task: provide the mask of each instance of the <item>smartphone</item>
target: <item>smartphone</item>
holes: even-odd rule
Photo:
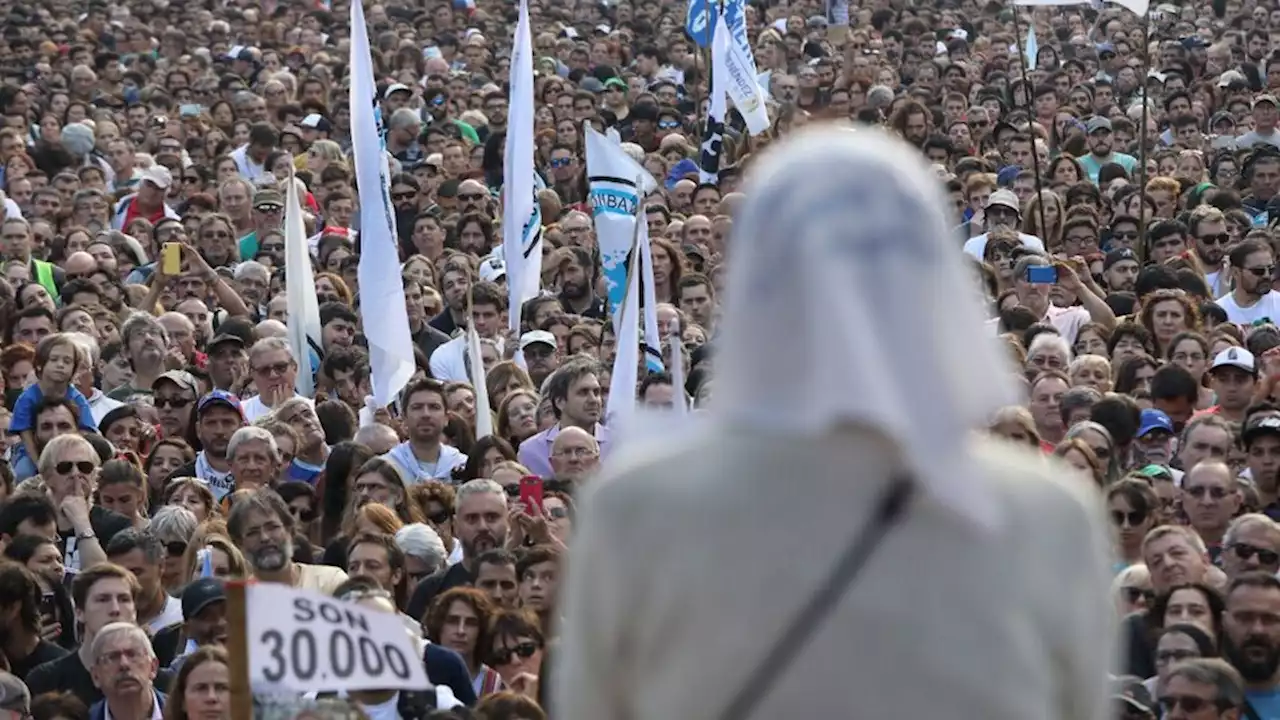
[[[183,117],[192,117],[199,116],[202,110],[201,104],[182,104],[180,107],[180,115]]]
[[[1033,284],[1055,284],[1058,280],[1058,271],[1056,267],[1052,266],[1032,266],[1027,268],[1026,277],[1027,282]]]
[[[39,607],[39,611],[42,616],[50,619],[50,622],[56,615],[57,607],[55,594],[52,592],[44,592]]]
[[[181,244],[170,242],[162,245],[162,254],[163,272],[167,275],[178,275],[181,271]]]
[[[543,481],[539,476],[531,476],[522,477],[519,484],[519,499],[524,504],[526,511],[532,514],[535,506],[540,514],[543,510]]]

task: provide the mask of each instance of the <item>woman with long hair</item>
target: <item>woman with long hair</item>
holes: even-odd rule
[[[1029,199],[1023,211],[1023,219],[1022,232],[1039,237],[1043,240],[1046,249],[1052,252],[1058,251],[1062,244],[1062,232],[1065,213],[1063,201],[1058,194],[1050,190],[1043,190]],[[1041,211],[1043,207],[1043,226],[1041,222]]]
[[[498,436],[488,435],[477,440],[468,456],[468,460],[463,469],[462,474],[458,481],[463,482],[479,478],[487,478],[492,477],[492,471],[501,461],[517,461],[517,456],[515,450],[507,441]]]
[[[338,534],[347,507],[351,484],[356,474],[366,461],[374,457],[373,450],[362,444],[347,440],[332,447],[325,466],[325,482],[322,496],[321,531],[321,539],[327,542]]]
[[[231,686],[229,660],[226,650],[216,645],[207,645],[199,648],[185,658],[174,682],[164,710],[164,720],[231,720]]]
[[[1183,290],[1161,289],[1153,292],[1145,298],[1139,314],[1141,324],[1150,332],[1155,344],[1154,356],[1162,356],[1170,345],[1174,337],[1183,332],[1199,330],[1200,322],[1198,307]]]
[[[340,534],[328,543],[322,558],[324,564],[345,568],[347,544],[360,532],[374,532],[393,535],[404,525],[424,521],[421,511],[409,498],[407,488],[399,472],[391,462],[375,456],[368,460],[355,472],[347,506],[344,511]]]
[[[520,443],[539,432],[537,415],[539,403],[539,396],[531,390],[520,389],[507,394],[499,408],[498,415],[497,434],[510,443],[513,448],[518,448]]]
[[[457,652],[463,659],[471,676],[477,698],[503,689],[502,679],[497,672],[484,663],[481,656],[490,645],[488,631],[489,625],[497,609],[488,595],[482,591],[472,587],[455,587],[439,595],[432,603],[423,621],[423,628],[429,640]]]

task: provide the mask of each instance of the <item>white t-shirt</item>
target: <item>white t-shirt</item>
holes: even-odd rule
[[[969,239],[964,243],[963,251],[976,259],[982,262],[988,238],[988,233],[982,234]],[[1024,246],[1042,253],[1046,250],[1043,242],[1039,237],[1019,232],[1019,239]]]
[[[178,597],[167,596],[166,603],[161,613],[147,623],[147,629],[152,636],[162,629],[184,621],[182,610],[181,601]]]
[[[246,422],[251,424],[255,422],[260,418],[270,414],[274,408],[265,405],[260,395],[256,395],[242,401],[242,409],[245,416]],[[314,401],[308,398],[303,398],[307,400],[314,405]],[[303,397],[295,393],[295,397]]]
[[[1215,301],[1225,312],[1229,322],[1240,325],[1249,325],[1259,320],[1270,319],[1273,323],[1280,324],[1280,293],[1272,289],[1256,303],[1248,307],[1242,307],[1237,303],[1232,294],[1227,294]]]
[[[261,165],[254,162],[247,154],[248,148],[248,144],[238,148],[230,153],[231,158],[235,161],[240,175],[247,180],[254,182],[264,177],[268,174],[267,170]]]

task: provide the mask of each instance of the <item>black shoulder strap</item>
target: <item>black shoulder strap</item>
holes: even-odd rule
[[[909,476],[897,476],[892,479],[878,501],[870,520],[852,541],[828,577],[781,634],[751,673],[720,716],[720,720],[746,720],[754,708],[767,694],[807,645],[817,629],[821,627],[897,522],[902,519],[916,490],[914,479]]]

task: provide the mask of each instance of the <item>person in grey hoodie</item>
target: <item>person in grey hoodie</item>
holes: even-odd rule
[[[443,384],[433,379],[426,378],[409,383],[401,393],[400,399],[403,410],[403,425],[410,439],[395,446],[383,457],[392,462],[400,469],[408,485],[434,480],[451,481],[454,469],[463,467],[467,461],[467,456],[454,447],[441,442],[441,434],[447,422],[446,396]]]

